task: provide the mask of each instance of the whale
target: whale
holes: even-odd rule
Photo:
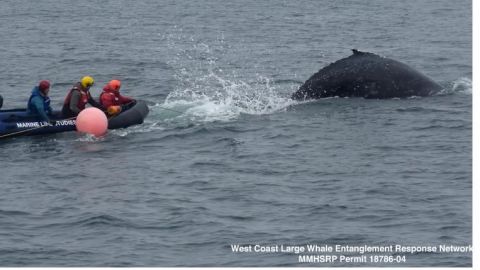
[[[291,98],[295,100],[300,100],[317,99],[329,97],[360,97],[371,99],[403,98],[417,96],[423,97],[432,95],[442,90],[441,86],[430,78],[404,63],[368,52],[365,52],[354,49],[351,56],[341,59],[321,69],[307,80],[296,92],[292,94]]]

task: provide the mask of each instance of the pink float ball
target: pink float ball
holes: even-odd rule
[[[106,116],[104,112],[97,108],[90,107],[81,111],[78,115],[76,119],[76,127],[77,131],[85,133],[91,134],[98,137],[104,135],[107,131],[108,125],[108,121]]]

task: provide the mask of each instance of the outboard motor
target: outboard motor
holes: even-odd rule
[[[2,108],[3,104],[3,98],[0,94],[0,108]]]

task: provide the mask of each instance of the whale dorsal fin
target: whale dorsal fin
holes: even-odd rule
[[[368,52],[363,52],[356,49],[352,49],[353,54],[356,55],[361,55],[368,54]]]
[[[352,49],[353,55],[354,56],[367,56],[365,55],[372,56],[379,56],[373,53],[368,52],[360,51],[356,49]]]

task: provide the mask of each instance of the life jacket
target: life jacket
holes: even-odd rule
[[[103,91],[100,95],[99,99],[100,103],[103,107],[107,108],[111,106],[116,106],[121,105],[119,96],[118,91],[115,91],[111,89],[110,89],[107,84],[105,87],[104,85]]]
[[[79,110],[81,110],[85,109],[86,105],[91,97],[90,92],[83,89],[83,87],[79,84],[81,83],[76,83],[73,87],[69,92],[64,101],[63,107],[68,109],[70,105],[70,101],[73,91],[77,91],[79,92],[81,96],[77,104],[76,105]]]
[[[44,109],[46,113],[50,113],[49,109],[50,107],[50,98],[47,96],[42,95],[38,86],[37,86],[33,88],[32,93],[28,101],[27,108],[27,112],[30,113],[38,113],[37,110],[37,109],[32,102],[31,102],[34,97],[38,96],[42,98],[43,102]]]
[[[100,96],[100,104],[105,108],[107,108],[111,106],[120,106],[128,103],[134,100],[130,98],[125,96],[122,96],[119,92],[112,89],[107,85],[103,88],[103,91]]]

